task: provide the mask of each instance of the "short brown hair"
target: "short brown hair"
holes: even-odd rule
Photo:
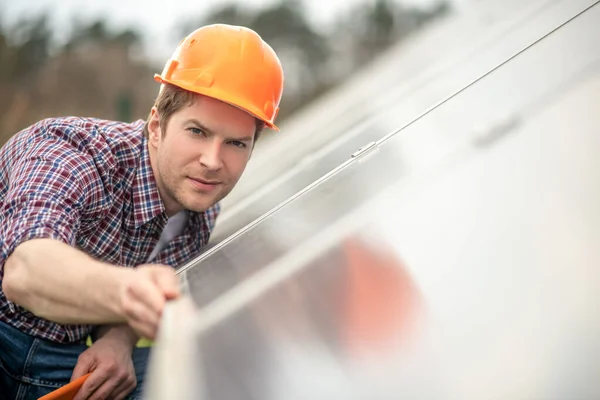
[[[158,113],[161,117],[160,122],[161,131],[166,133],[166,127],[171,116],[176,112],[185,107],[193,105],[199,95],[189,91],[167,83],[165,83],[155,101],[154,105],[157,109]],[[258,140],[265,126],[265,123],[257,118],[255,118],[256,124],[254,143]],[[148,127],[151,113],[147,119],[145,124],[143,134],[147,139],[149,136]]]

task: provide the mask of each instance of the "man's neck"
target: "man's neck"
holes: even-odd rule
[[[183,211],[183,207],[173,198],[169,195],[162,181],[161,176],[158,170],[157,161],[157,157],[156,150],[148,143],[148,147],[150,163],[152,170],[153,176],[158,189],[161,200],[163,203],[167,216],[171,217],[182,211]]]

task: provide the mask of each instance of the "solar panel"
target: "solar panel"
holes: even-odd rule
[[[597,372],[600,365],[600,269],[600,132],[600,4],[589,2],[554,2],[554,7],[577,4],[580,8],[553,20],[556,24],[484,75],[395,132],[382,137],[232,236],[227,238],[180,271],[190,295],[168,306],[156,346],[146,394],[149,399],[173,395],[181,399],[339,399],[460,398],[596,399],[600,394]]]

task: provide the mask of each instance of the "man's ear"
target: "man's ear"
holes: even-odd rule
[[[148,125],[148,139],[151,145],[156,148],[157,147],[161,137],[161,132],[160,119],[156,107],[152,107],[151,112],[150,119]]]

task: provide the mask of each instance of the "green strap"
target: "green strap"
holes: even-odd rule
[[[153,341],[149,339],[145,338],[140,338],[136,344],[137,349],[138,348],[145,348],[152,347],[153,345]],[[86,344],[89,348],[93,343],[91,336],[87,336]]]

